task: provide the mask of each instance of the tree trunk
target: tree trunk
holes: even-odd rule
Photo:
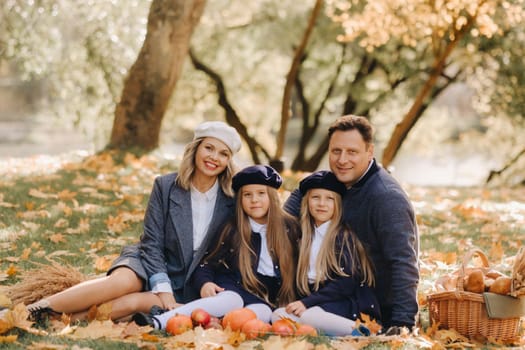
[[[202,14],[206,0],[181,0],[175,1],[153,0],[149,13],[146,38],[136,61],[131,68],[125,81],[121,99],[115,109],[115,117],[110,140],[108,147],[113,148],[121,148],[138,147],[148,151],[158,147],[161,123],[176,84],[180,76],[189,47],[190,38]]]
[[[287,75],[285,87],[284,88],[281,112],[281,123],[277,138],[277,143],[274,161],[281,161],[284,151],[285,138],[289,119],[290,117],[290,101],[293,87],[294,87],[296,76],[298,72],[302,56],[312,32],[317,18],[321,10],[323,4],[323,0],[316,0],[315,4],[309,19],[307,26],[300,44],[295,50],[290,69]]]
[[[438,79],[442,74],[445,68],[446,61],[457,45],[466,31],[470,28],[474,19],[472,16],[464,27],[454,33],[453,38],[437,56],[434,63],[429,77],[416,97],[411,107],[400,122],[396,126],[383,152],[382,165],[386,168],[388,168],[397,154],[408,134],[422,115],[421,111],[427,98],[431,93],[437,83]]]

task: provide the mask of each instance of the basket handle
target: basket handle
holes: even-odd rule
[[[477,248],[474,248],[467,252],[464,257],[459,273],[457,281],[457,290],[464,291],[464,278],[466,274],[466,267],[471,260],[475,255],[479,256],[484,266],[488,268],[489,266],[489,262],[487,257],[484,252]]]
[[[516,296],[513,294],[515,293],[517,288],[516,284],[518,271],[518,268],[521,262],[519,259],[521,259],[525,258],[525,247],[522,246],[518,251],[515,257],[514,265],[513,266],[511,280],[512,278],[511,287],[511,295],[512,295]]]

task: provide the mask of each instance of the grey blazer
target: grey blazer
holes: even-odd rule
[[[191,199],[190,191],[186,191],[175,184],[177,173],[173,173],[156,178],[144,219],[144,230],[139,245],[142,263],[147,273],[149,288],[153,288],[155,284],[166,281],[166,274],[171,284],[177,301],[186,303],[199,297],[199,291],[194,290],[188,281],[191,275],[208,249],[209,245],[220,232],[225,223],[233,216],[235,204],[234,199],[226,196],[220,187],[218,192],[213,215],[208,231],[200,247],[194,254],[193,249],[193,229]]]

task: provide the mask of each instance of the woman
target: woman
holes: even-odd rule
[[[168,310],[175,308],[178,304],[194,300],[199,295],[189,287],[188,279],[202,257],[214,235],[234,213],[233,192],[231,188],[231,181],[234,171],[232,156],[241,148],[241,140],[235,129],[222,122],[214,121],[200,124],[195,130],[193,141],[186,146],[179,172],[157,177],[151,193],[144,220],[144,231],[137,245],[125,247],[108,272],[107,276],[84,282],[41,300],[27,306],[32,318],[38,320],[45,314],[56,313],[72,314],[72,320],[82,319],[91,306],[111,302],[111,318],[115,320],[140,312],[147,312],[155,305]]]
[[[296,281],[300,298],[275,311],[272,317],[273,321],[282,317],[288,317],[303,323],[309,324],[329,335],[341,336],[360,333],[354,332],[357,319],[366,314],[372,319],[380,320],[379,306],[371,287],[374,283],[374,275],[372,265],[361,243],[352,230],[342,225],[341,216],[342,211],[341,198],[346,190],[344,184],[338,181],[334,174],[328,171],[317,171],[301,181],[299,188],[303,197],[301,207],[301,223],[302,235]],[[359,328],[355,331],[364,331]]]

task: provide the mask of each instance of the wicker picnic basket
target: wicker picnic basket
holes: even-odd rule
[[[439,323],[441,328],[450,329],[454,329],[464,336],[471,337],[481,336],[502,341],[510,340],[518,335],[520,319],[520,317],[499,319],[488,317],[483,294],[465,291],[463,285],[468,263],[476,255],[480,257],[485,269],[488,269],[489,265],[486,255],[480,249],[473,249],[465,255],[458,275],[456,290],[452,291],[448,291],[432,294],[427,297],[430,317],[432,323]]]

